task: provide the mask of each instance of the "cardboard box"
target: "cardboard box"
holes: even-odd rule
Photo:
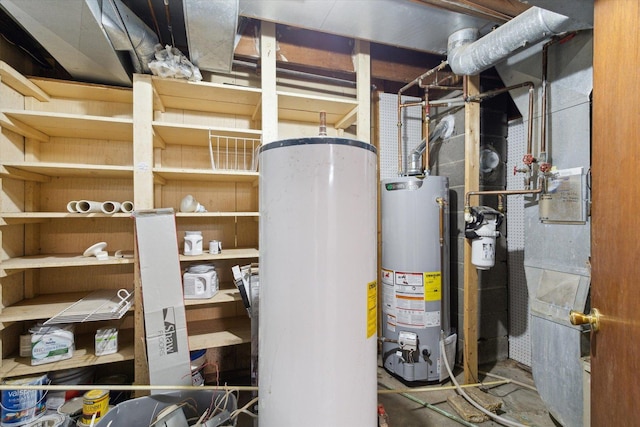
[[[142,287],[145,323],[146,347],[151,385],[191,385],[190,357],[182,285],[182,275],[180,265],[174,209],[159,209],[155,210],[134,212],[140,272]]]

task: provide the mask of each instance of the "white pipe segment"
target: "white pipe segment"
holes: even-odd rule
[[[474,28],[466,28],[455,32],[450,35],[448,41],[448,63],[453,72],[458,75],[476,75],[505,59],[517,50],[526,46],[534,44],[551,36],[568,31],[572,20],[566,16],[537,7],[532,7],[478,40],[478,30]]]

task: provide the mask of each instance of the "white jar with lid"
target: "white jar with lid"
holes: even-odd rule
[[[184,255],[201,255],[203,252],[203,239],[201,231],[186,231],[184,239]]]

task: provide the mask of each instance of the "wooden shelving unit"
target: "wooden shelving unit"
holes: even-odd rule
[[[320,111],[324,111],[333,133],[343,135],[356,121],[361,104],[354,94],[337,97],[307,90],[302,93],[279,89],[274,70],[265,65],[260,88],[215,82],[190,82],[135,74],[133,89],[40,78],[26,78],[0,61],[0,150],[0,177],[4,183],[0,197],[0,236],[5,257],[0,263],[0,286],[3,303],[0,313],[2,359],[0,363],[0,379],[123,361],[133,361],[136,383],[144,384],[148,379],[145,360],[143,311],[135,258],[114,258],[112,249],[134,249],[134,224],[129,213],[103,214],[79,214],[65,212],[68,200],[134,200],[136,209],[175,208],[179,243],[185,229],[203,231],[204,254],[178,257],[183,268],[195,263],[215,264],[222,288],[210,299],[186,300],[190,349],[221,348],[251,341],[250,320],[231,276],[231,266],[252,264],[259,261],[258,234],[260,217],[258,203],[259,166],[255,160],[267,127],[271,141],[282,121],[280,139],[315,133]],[[96,289],[130,289],[134,282],[136,300],[119,334],[120,350],[116,354],[98,357],[93,354],[93,334],[84,332],[100,322],[85,323],[77,335],[75,357],[65,361],[31,367],[28,359],[17,357],[20,335],[36,322],[49,318]],[[92,243],[109,240],[110,257],[105,261],[79,255]],[[180,200],[191,193],[208,212],[179,213]],[[220,157],[211,162],[211,155],[220,156],[221,149],[244,156],[242,161],[223,163]],[[222,240],[222,253],[207,254],[208,240]],[[278,111],[265,109],[263,102],[278,102]]]

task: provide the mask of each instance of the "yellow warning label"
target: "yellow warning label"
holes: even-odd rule
[[[441,272],[423,272],[424,294],[424,301],[441,301]]]
[[[367,295],[367,339],[375,335],[377,331],[377,281],[372,281],[367,284],[368,288]]]

